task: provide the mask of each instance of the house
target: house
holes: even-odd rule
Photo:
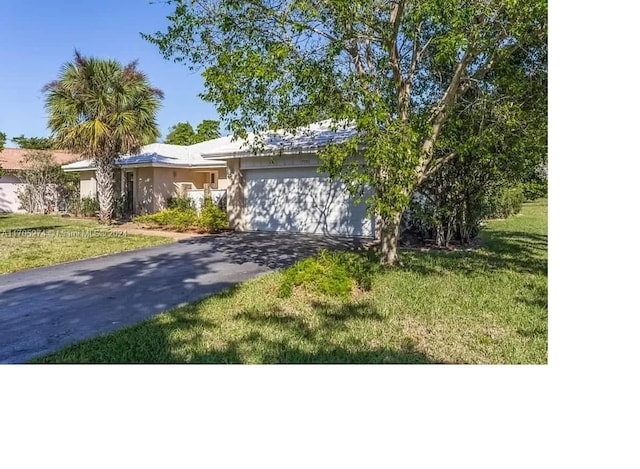
[[[355,135],[355,130],[349,126],[337,130],[332,128],[329,121],[322,121],[301,129],[294,135],[279,131],[258,135],[249,134],[245,140],[227,136],[189,146],[155,144],[144,146],[139,155],[123,157],[117,163],[119,170],[116,186],[121,188],[121,194],[130,194],[135,213],[154,212],[166,207],[166,199],[184,192],[193,198],[201,198],[207,183],[214,193],[224,191],[230,227],[240,231],[281,231],[369,237],[376,235],[374,217],[368,217],[365,202],[358,203],[350,196],[345,185],[339,181],[331,181],[328,174],[317,172],[321,162],[316,154],[328,144],[343,142]],[[91,196],[96,194],[95,171],[91,162],[83,161],[62,167],[66,171],[81,171],[81,197]]]
[[[212,191],[215,197],[224,197],[227,184],[226,166],[224,162],[205,160],[200,157],[200,148],[206,148],[206,142],[194,145],[185,146],[157,143],[143,146],[137,155],[123,156],[117,160],[115,178],[116,194],[125,197],[128,212],[134,214],[151,213],[159,211],[167,207],[168,199],[179,195],[189,196],[197,201],[202,199],[206,188]],[[96,197],[97,189],[94,163],[90,160],[82,160],[62,167],[65,172],[80,172],[80,197]]]
[[[244,140],[233,140],[230,136],[211,141],[201,152],[202,159],[226,162],[229,184],[227,191],[227,207],[230,226],[238,231],[280,231],[314,233],[349,236],[370,237],[375,236],[375,219],[368,216],[365,202],[357,203],[349,194],[345,185],[339,181],[331,181],[328,174],[317,171],[321,163],[317,153],[328,144],[343,142],[355,136],[355,128],[348,126],[337,129],[333,128],[330,121],[322,121],[298,130],[294,136],[280,130],[257,137],[251,134]]]
[[[5,148],[0,153],[0,166],[2,169],[2,175],[0,178],[0,213],[5,212],[25,212],[20,207],[20,202],[17,195],[24,186],[18,175],[18,171],[24,168],[22,162],[24,155],[28,150],[17,148]],[[65,164],[77,160],[80,156],[73,153],[61,151],[50,151],[55,161],[59,164]]]

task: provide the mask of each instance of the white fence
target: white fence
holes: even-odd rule
[[[204,200],[204,190],[200,189],[192,189],[186,191],[187,197],[194,201],[196,208],[198,211],[202,208]],[[211,198],[213,204],[226,208],[226,190],[214,190],[210,190]]]

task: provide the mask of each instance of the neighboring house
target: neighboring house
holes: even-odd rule
[[[281,131],[265,134],[258,138],[251,134],[244,140],[227,136],[189,146],[154,144],[145,146],[139,155],[123,157],[117,163],[119,170],[116,185],[123,194],[130,194],[135,213],[154,212],[166,207],[166,199],[184,192],[194,198],[202,197],[204,184],[211,183],[211,189],[226,190],[227,206],[230,226],[239,231],[282,231],[370,237],[375,235],[374,217],[368,217],[365,203],[356,204],[341,182],[330,180],[327,174],[317,172],[321,162],[316,153],[330,143],[338,143],[352,137],[356,131],[350,128],[332,131],[327,120],[305,128],[294,136]],[[81,197],[91,196],[96,193],[95,175],[92,164],[87,160],[62,167],[66,171],[81,171]]]
[[[5,148],[0,154],[0,167],[2,167],[2,177],[0,177],[0,212],[25,212],[20,207],[20,202],[17,195],[24,186],[18,175],[18,171],[23,169],[22,161],[24,154],[30,150],[23,149]],[[78,159],[79,155],[72,153],[60,151],[49,151],[58,164],[64,164]]]
[[[224,190],[228,186],[225,162],[206,160],[200,157],[199,150],[206,142],[194,145],[184,146],[156,143],[144,146],[138,155],[125,156],[118,159],[116,163],[116,176],[115,181],[116,193],[126,198],[128,212],[135,214],[156,212],[167,207],[168,198],[186,194],[197,201],[203,198],[205,186],[220,197],[224,195]],[[94,162],[88,160],[83,160],[62,167],[65,172],[80,172],[80,197],[96,197],[97,191]]]

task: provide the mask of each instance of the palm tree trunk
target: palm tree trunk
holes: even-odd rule
[[[96,177],[98,198],[100,209],[99,218],[101,223],[107,224],[111,224],[113,215],[114,195],[114,165],[110,158],[100,157],[95,157],[96,167]]]

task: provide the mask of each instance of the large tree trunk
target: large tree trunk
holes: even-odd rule
[[[382,226],[380,232],[380,263],[383,265],[392,265],[396,264],[398,259],[397,251],[397,247],[399,236],[401,219],[402,213],[398,213],[388,218],[382,219]]]
[[[100,209],[99,218],[101,223],[107,224],[111,224],[113,215],[114,195],[114,167],[110,159],[102,157],[95,158],[96,166],[96,177],[98,198]]]

